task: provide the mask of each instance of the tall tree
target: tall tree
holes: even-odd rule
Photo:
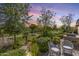
[[[14,35],[14,40],[16,43],[16,34],[17,34],[23,31],[24,28],[22,23],[21,16],[23,15],[27,15],[28,12],[24,12],[28,10],[25,9],[28,9],[29,4],[4,4],[5,8],[4,9],[5,15],[8,17],[6,18],[7,20],[5,24],[5,31],[9,33],[10,34]]]
[[[28,21],[32,19],[30,18],[34,15],[29,15],[30,9],[31,8],[30,4],[22,4],[22,8],[21,11],[22,9],[21,18],[23,25],[24,23],[24,27],[23,34],[25,35],[23,35],[26,40],[26,44],[27,44],[27,40],[30,29],[26,27],[26,24],[30,25],[29,24],[29,22]],[[20,5],[21,5],[21,4],[20,3]],[[28,31],[28,29],[29,29],[29,30]]]
[[[6,20],[6,16],[4,12],[4,4],[0,4],[0,38],[1,36],[3,41],[4,39],[4,25],[7,19]]]
[[[50,10],[48,10],[44,8],[42,8],[41,13],[41,14],[38,19],[37,18],[38,23],[42,24],[44,27],[43,32],[45,35],[47,30],[46,27],[51,25],[52,22],[51,19],[54,18],[56,13],[53,11],[53,12]]]
[[[52,21],[50,19],[54,17],[56,13],[53,11],[53,12],[50,10],[48,10],[44,8],[43,9],[42,7],[41,14],[37,20],[37,21],[45,26],[46,26],[50,25]]]
[[[69,30],[71,22],[72,24],[73,19],[73,15],[72,14],[68,14],[68,16],[62,16],[60,19],[63,24],[65,30],[69,29],[67,30]]]

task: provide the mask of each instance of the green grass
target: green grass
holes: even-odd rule
[[[16,50],[11,50],[4,53],[1,53],[0,56],[24,56],[25,54],[25,50],[19,49],[14,49]]]

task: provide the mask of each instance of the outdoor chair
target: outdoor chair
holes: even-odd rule
[[[63,45],[62,49],[63,47],[63,54],[65,55],[69,55],[67,56],[72,55],[73,55],[73,45],[70,41],[66,40],[64,40]]]
[[[56,45],[52,43],[50,43],[48,44],[49,48],[49,56],[58,56],[60,51],[59,47]]]

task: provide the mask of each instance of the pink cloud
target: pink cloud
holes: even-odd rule
[[[41,15],[40,14],[32,12],[30,12],[29,15],[37,16]]]

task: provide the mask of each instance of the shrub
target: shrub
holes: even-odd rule
[[[31,52],[33,56],[35,56],[39,55],[39,48],[37,44],[38,43],[33,43],[31,47]]]
[[[47,52],[48,50],[48,44],[49,38],[47,37],[40,37],[37,41],[39,47],[39,51],[42,52]]]
[[[4,53],[1,53],[0,55],[3,56],[24,56],[25,54],[25,50],[20,49],[16,49],[14,50],[8,51]]]
[[[13,48],[15,49],[20,47],[24,45],[26,41],[25,40],[22,36],[20,36],[16,38],[16,45],[15,43]]]

